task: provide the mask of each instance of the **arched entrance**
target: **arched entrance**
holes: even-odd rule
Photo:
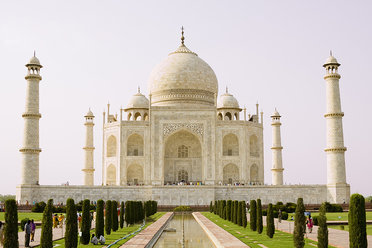
[[[143,184],[143,171],[142,166],[137,164],[132,164],[134,165],[130,165],[127,170],[127,183],[130,185],[138,185]]]
[[[258,166],[255,164],[253,164],[250,169],[250,182],[253,183],[257,183],[258,181]]]
[[[231,184],[231,185],[236,182],[239,182],[239,171],[238,167],[234,164],[229,164],[225,166],[224,165],[223,172],[223,184]]]
[[[116,185],[116,169],[115,165],[111,164],[107,167],[106,172],[106,184],[109,185]]]
[[[164,182],[167,184],[172,184],[177,183],[181,181],[187,183],[193,182],[194,183],[202,181],[202,151],[200,142],[197,136],[186,130],[182,130],[173,134],[167,138],[165,142],[164,163]]]

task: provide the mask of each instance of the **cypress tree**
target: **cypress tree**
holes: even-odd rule
[[[113,201],[110,200],[106,201],[105,212],[105,231],[107,235],[109,235],[111,234],[112,224],[112,202]]]
[[[243,214],[242,219],[242,225],[245,229],[247,225],[247,219],[246,206],[244,201],[242,201]]]
[[[302,198],[298,198],[297,205],[295,212],[295,220],[294,235],[293,237],[294,241],[294,245],[296,248],[300,248],[304,247],[305,243],[304,236],[305,231],[306,233],[306,219],[304,214],[305,210],[305,209]]]
[[[256,231],[257,229],[257,209],[256,202],[255,200],[251,200],[250,203],[250,228],[252,231]]]
[[[238,202],[238,209],[237,220],[237,224],[240,226],[242,226],[242,209],[241,202]]]
[[[52,239],[53,233],[52,235],[53,215],[52,211],[53,207],[53,201],[54,200],[50,199],[47,204],[43,212],[42,227],[40,241],[40,247],[43,248],[52,248],[53,246],[53,237]]]
[[[126,201],[125,204],[125,220],[127,224],[127,227],[130,223],[131,225],[130,214],[130,201]]]
[[[89,199],[85,199],[83,202],[82,209],[82,218],[81,231],[82,235],[80,239],[80,242],[85,245],[88,244],[89,244],[90,238],[90,231],[91,227],[90,216],[90,203]]]
[[[226,219],[229,221],[231,221],[231,205],[232,201],[230,200],[227,201],[226,214],[227,219],[226,217]]]
[[[349,231],[349,238],[350,248],[354,248],[367,247],[366,224],[366,223],[365,200],[363,196],[359,194],[353,194],[350,199],[349,211],[348,215]]]
[[[104,201],[100,199],[100,200],[97,201],[96,216],[96,222],[95,233],[98,239],[101,235],[104,236]]]
[[[234,223],[237,224],[238,222],[238,217],[239,219],[238,213],[239,215],[238,210],[238,202],[236,199],[234,202],[235,206],[234,204],[235,212],[235,216]]]
[[[222,218],[226,220],[226,213],[225,215],[226,212],[226,208],[225,210],[226,206],[226,200],[222,200]]]
[[[122,200],[120,207],[120,228],[123,228],[124,224],[124,203]]]
[[[18,220],[17,205],[15,200],[13,199],[9,199],[5,201],[5,219],[4,238],[4,242],[3,244],[4,248],[12,248],[17,247],[19,246],[18,237]]]
[[[236,218],[236,214],[235,201],[232,201],[232,218],[231,222],[234,223],[235,223]]]
[[[260,235],[261,234],[263,230],[263,226],[262,209],[261,200],[259,199],[257,199],[257,231]]]
[[[275,231],[274,218],[273,211],[273,207],[271,203],[270,203],[267,210],[267,216],[266,220],[267,226],[266,224],[267,228],[266,231],[267,235],[269,238],[273,238]]]
[[[65,242],[65,247],[74,248],[76,248],[78,244],[78,231],[77,214],[76,207],[73,199],[69,198],[68,200],[67,198],[66,209],[66,219],[65,224],[66,222]]]
[[[214,214],[217,214],[217,201],[214,201]]]
[[[118,229],[118,212],[117,207],[118,209],[118,205],[117,201],[113,201],[112,204],[112,229],[115,233]]]
[[[327,248],[328,246],[328,229],[326,221],[327,221],[326,214],[326,207],[324,203],[323,203],[320,208],[318,219],[318,232],[317,236],[318,242],[318,248]]]

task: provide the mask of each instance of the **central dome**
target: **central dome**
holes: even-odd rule
[[[215,74],[211,67],[195,53],[191,51],[183,44],[175,51],[171,53],[159,64],[154,68],[150,75],[149,82],[149,91],[151,95],[151,104],[155,106],[167,106],[193,104],[214,105],[215,94],[218,92],[218,82]]]

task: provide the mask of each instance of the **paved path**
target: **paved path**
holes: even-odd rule
[[[142,248],[149,244],[152,240],[152,239],[155,235],[159,234],[159,232],[168,221],[173,215],[173,212],[168,212],[165,214],[155,222],[150,225],[128,241],[123,245],[119,247],[122,248]]]
[[[195,219],[200,225],[217,248],[223,248],[221,247],[232,248],[240,248],[244,247],[244,248],[248,247],[248,246],[228,232],[223,229],[214,223],[204,216],[199,212],[194,212],[193,215]]]
[[[340,248],[348,248],[349,246],[349,233],[348,231],[344,231],[331,228],[328,226],[328,232],[329,245]],[[294,222],[292,221],[288,221],[282,220],[280,224],[277,219],[274,220],[276,230],[277,229],[292,234],[294,230]],[[317,241],[318,226],[314,226],[311,234],[307,231],[305,238],[306,237],[312,240]],[[367,235],[368,243],[372,245],[372,235]],[[263,216],[263,223],[266,227],[266,216]],[[248,221],[249,219],[249,213],[248,215]]]

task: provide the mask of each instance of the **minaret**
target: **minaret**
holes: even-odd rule
[[[283,171],[284,169],[282,165],[282,151],[283,147],[281,145],[281,135],[280,128],[281,124],[280,120],[281,116],[276,109],[275,110],[271,117],[272,119],[272,124],[271,122],[272,130],[272,148],[271,146],[272,152],[272,185],[283,185]]]
[[[338,68],[340,65],[334,56],[333,58],[332,53],[323,66],[326,70],[326,74],[324,78],[326,82],[326,114],[323,116],[326,118],[327,134],[327,147],[325,151],[327,155],[327,175],[328,201],[335,203],[339,203],[348,202],[350,193],[350,189],[346,182],[345,159],[344,154],[347,148],[344,146],[343,133],[342,118],[344,114],[341,109],[341,105],[339,85],[339,80],[341,76],[338,73]]]
[[[91,186],[89,185],[94,185],[94,150],[95,149],[93,139],[94,116],[90,109],[89,109],[88,113],[84,116],[86,120],[85,124],[86,128],[86,140],[85,145],[83,148],[85,151],[85,164],[83,169],[82,170],[84,173],[84,185]]]
[[[24,132],[23,147],[19,150],[22,154],[21,185],[39,185],[39,154],[41,150],[39,146],[39,120],[42,116],[39,112],[39,83],[42,78],[40,75],[40,70],[42,66],[35,54],[26,65],[28,71],[25,77],[27,81],[26,99],[25,110],[22,116],[24,119]]]

